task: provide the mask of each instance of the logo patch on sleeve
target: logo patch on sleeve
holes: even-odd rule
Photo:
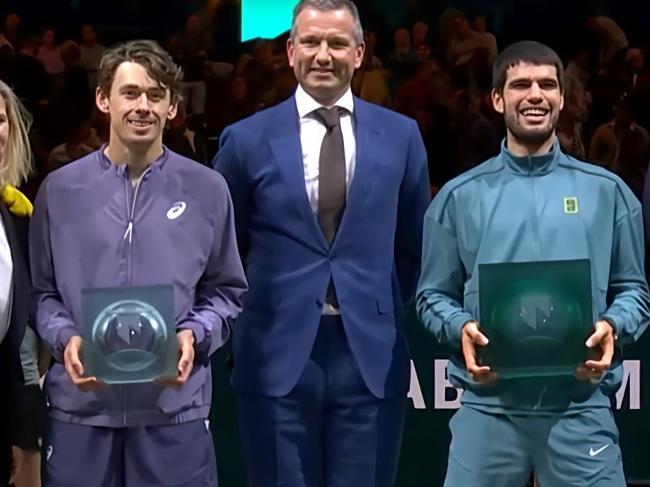
[[[563,201],[564,203],[564,212],[568,214],[574,214],[579,212],[578,200],[577,197],[564,197]]]

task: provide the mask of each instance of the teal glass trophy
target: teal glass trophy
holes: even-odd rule
[[[178,345],[175,325],[173,291],[172,286],[161,285],[155,286],[83,289],[82,293],[83,337],[82,357],[86,376],[94,376],[107,383],[126,383],[149,382],[159,378],[176,376],[178,356]]]
[[[489,264],[479,265],[479,290],[480,326],[490,341],[486,347],[479,347],[479,360],[490,367],[502,379],[531,377],[572,376],[577,366],[589,357],[589,351],[584,343],[593,330],[590,262],[585,259],[579,260]]]

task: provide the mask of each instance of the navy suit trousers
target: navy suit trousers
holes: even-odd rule
[[[406,397],[376,398],[365,384],[349,347],[340,316],[323,316],[312,352],[296,386],[285,396],[279,397],[245,394],[238,394],[238,412],[240,432],[250,487],[390,487],[394,486],[403,427]]]

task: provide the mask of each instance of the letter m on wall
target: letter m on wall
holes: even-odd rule
[[[616,394],[616,408],[621,410],[626,394],[629,394],[629,410],[636,410],[641,409],[641,360],[625,360],[623,363],[623,378],[621,386]]]

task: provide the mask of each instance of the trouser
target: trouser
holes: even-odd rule
[[[340,317],[336,316],[323,316],[310,358],[296,386],[284,397],[274,397],[246,394],[238,394],[238,413],[241,439],[250,487],[393,487],[395,480],[406,402],[405,396],[382,399],[375,397],[366,386],[348,344]]]
[[[540,416],[519,416],[487,413],[463,405],[450,422],[452,437],[450,448],[447,474],[444,487],[520,487],[525,486],[533,470],[541,487],[625,487],[625,483],[617,428],[610,409],[601,407],[583,410],[570,415]]]
[[[198,420],[174,425],[121,428],[97,427],[52,420],[43,453],[45,476],[44,487],[53,487],[213,487],[217,485],[216,465],[212,439],[206,420]]]

